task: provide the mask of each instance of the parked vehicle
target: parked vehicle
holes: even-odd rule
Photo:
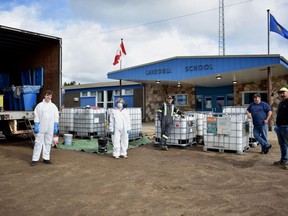
[[[33,118],[33,110],[37,103],[42,101],[44,92],[48,89],[54,91],[53,101],[60,109],[61,103],[62,64],[62,40],[61,38],[9,27],[0,25],[0,132],[0,138],[6,136],[27,136],[32,132]]]

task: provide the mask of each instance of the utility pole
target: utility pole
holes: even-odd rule
[[[219,41],[218,54],[221,55],[225,55],[225,24],[224,20],[225,22],[224,15],[224,0],[219,0]]]

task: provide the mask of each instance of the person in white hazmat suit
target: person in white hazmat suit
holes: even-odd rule
[[[42,150],[42,156],[44,164],[52,164],[50,159],[50,155],[51,147],[53,139],[53,134],[57,134],[58,132],[59,113],[58,109],[55,104],[51,102],[53,92],[48,89],[45,93],[43,101],[39,103],[36,107],[34,111],[34,132],[36,137],[34,146],[32,159],[31,166],[35,166],[39,160],[41,152]]]
[[[131,131],[131,121],[129,113],[127,109],[123,107],[124,103],[125,103],[123,99],[122,98],[118,98],[116,102],[116,106],[112,111],[110,115],[109,129],[111,133],[111,135],[113,146],[113,157],[117,159],[120,157],[127,158],[127,152],[129,140],[129,135]]]

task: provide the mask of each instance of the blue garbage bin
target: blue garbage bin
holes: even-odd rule
[[[40,91],[41,86],[24,85],[23,87],[22,85],[22,93],[20,97],[20,110],[29,111],[33,111],[33,109],[37,102],[37,95]]]

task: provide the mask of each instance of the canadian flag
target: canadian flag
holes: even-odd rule
[[[120,47],[118,49],[116,53],[115,58],[113,64],[114,65],[118,64],[121,58],[123,52],[124,55],[126,55],[126,51],[124,46],[123,39],[121,39]]]

